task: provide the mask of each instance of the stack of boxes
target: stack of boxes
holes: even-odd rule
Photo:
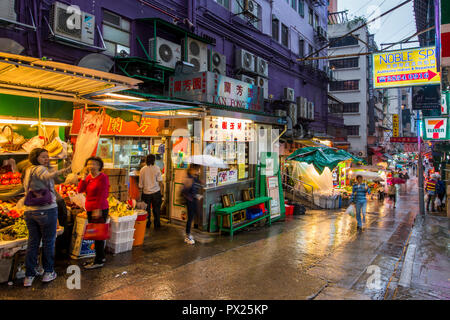
[[[109,195],[114,197],[118,200],[125,203],[128,199],[128,187],[126,183],[126,169],[104,169],[104,173],[108,175],[109,180],[110,184]]]
[[[70,250],[72,259],[77,259],[93,257],[95,256],[95,244],[94,240],[85,240],[83,239],[88,221],[87,218],[83,217],[82,215],[78,215],[75,220],[75,223],[72,236],[71,246]]]

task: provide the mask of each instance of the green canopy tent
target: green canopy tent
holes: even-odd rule
[[[319,174],[322,174],[325,168],[328,167],[332,171],[340,162],[345,161],[351,159],[353,162],[366,164],[365,160],[354,156],[346,151],[341,149],[318,147],[307,147],[298,149],[290,155],[288,156],[286,160],[292,160],[301,162],[305,162],[313,165]]]

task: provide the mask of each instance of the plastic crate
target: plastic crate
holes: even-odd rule
[[[137,214],[135,214],[131,216],[117,217],[119,218],[113,217],[111,217],[111,232],[116,232],[129,231],[129,230],[134,228],[135,221],[137,217]]]
[[[110,241],[116,243],[120,243],[129,241],[134,238],[133,237],[135,230],[134,228],[128,230],[117,232],[111,232],[111,236],[109,240]]]
[[[246,216],[247,220],[251,220],[262,216],[264,211],[259,208],[248,208],[246,214]]]
[[[126,252],[132,250],[134,239],[131,239],[130,241],[115,243],[107,240],[106,247],[108,250],[109,251],[114,254]]]

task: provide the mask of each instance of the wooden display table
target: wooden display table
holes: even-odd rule
[[[232,237],[234,232],[242,228],[252,224],[263,219],[268,218],[269,225],[271,225],[270,203],[271,197],[259,197],[249,201],[237,203],[236,205],[231,207],[223,208],[220,205],[216,207],[215,214],[219,216],[219,232],[224,231],[229,232]],[[235,212],[246,209],[251,207],[262,203],[266,203],[267,213],[260,217],[250,220],[241,223],[233,224],[232,215]],[[229,228],[223,226],[223,216],[229,216]]]

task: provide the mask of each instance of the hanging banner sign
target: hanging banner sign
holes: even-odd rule
[[[441,101],[440,85],[429,85],[425,86],[418,86],[412,87],[412,110],[426,110],[435,109],[439,110],[440,108]]]
[[[385,52],[372,54],[373,64],[373,81],[375,89],[411,86],[419,85],[440,84],[441,80],[440,72],[437,70],[436,59],[436,51],[435,47],[427,47],[423,48],[419,48]]]
[[[398,114],[394,114],[392,115],[393,127],[393,137],[399,137],[399,116]]]
[[[416,137],[391,137],[390,140],[391,143],[418,143],[418,138]]]
[[[450,102],[450,92],[448,91],[443,91],[441,94],[441,114],[448,114],[448,106]]]
[[[450,139],[449,130],[449,123],[448,118],[444,117],[440,117],[438,118],[425,118],[424,121],[423,138],[426,140],[445,140]]]

